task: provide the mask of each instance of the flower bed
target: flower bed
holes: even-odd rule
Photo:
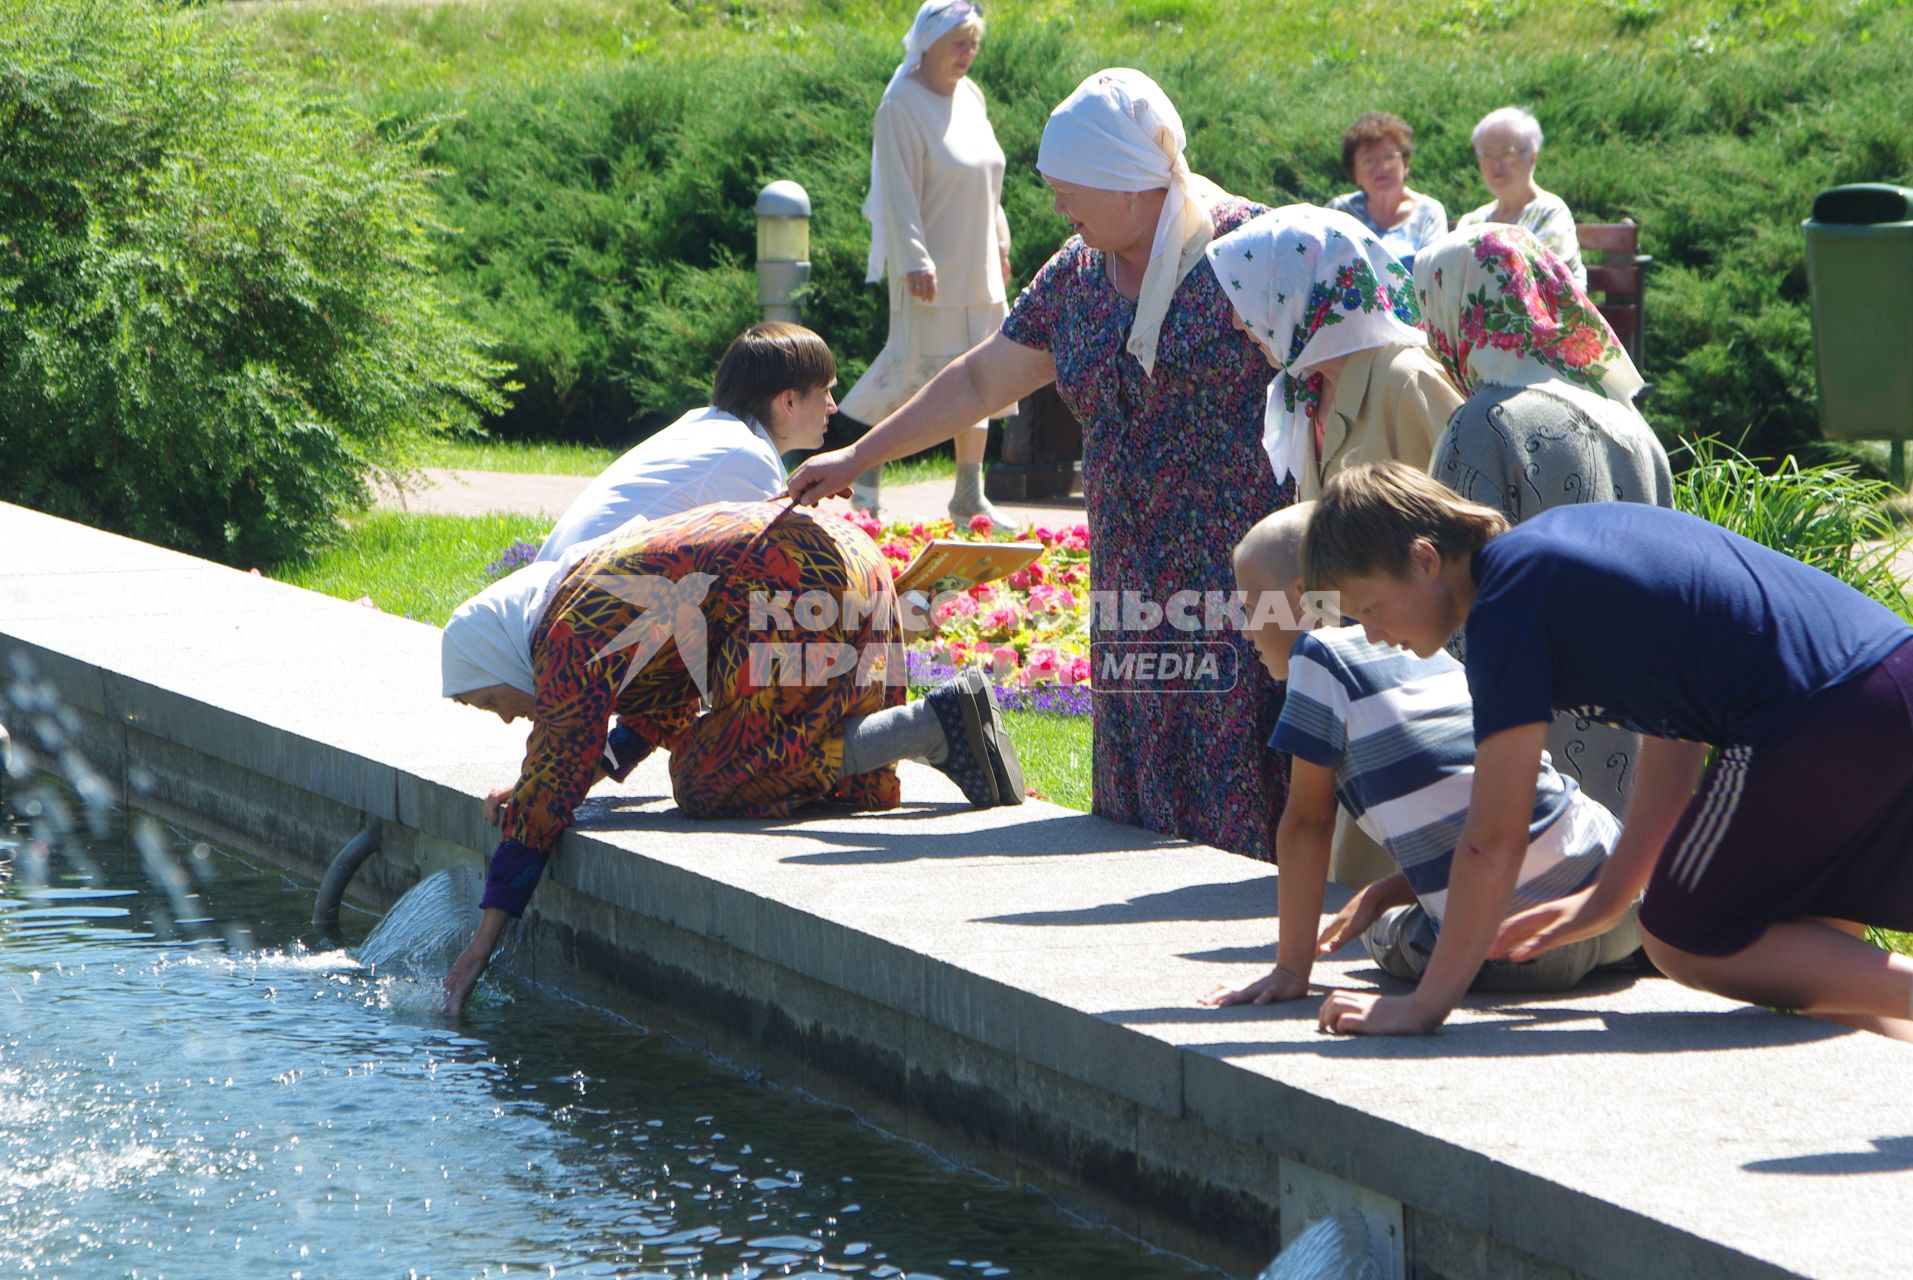
[[[907,647],[909,681],[912,687],[939,684],[965,666],[980,665],[990,674],[1005,708],[1087,716],[1090,706],[1088,534],[1083,524],[1054,528],[1039,526],[1016,538],[997,533],[987,516],[977,516],[963,529],[948,520],[883,526],[864,512],[843,515],[870,536],[890,563],[895,578],[932,539],[979,541],[1040,541],[1046,549],[1038,560],[1004,579],[978,585],[939,604],[932,613],[933,629],[927,636],[913,637]]]
[[[982,515],[960,530],[950,520],[883,526],[863,512],[841,515],[871,537],[890,564],[893,578],[933,539],[977,541],[1040,540],[1046,549],[1038,560],[1004,579],[979,585],[941,603],[934,611],[931,633],[911,638],[906,651],[909,683],[913,688],[941,684],[966,666],[979,665],[990,674],[1005,709],[1085,716],[1090,712],[1089,609],[1089,561],[1087,526],[1037,527],[1017,538],[999,534]],[[530,562],[538,548],[519,541],[486,569],[490,581]]]

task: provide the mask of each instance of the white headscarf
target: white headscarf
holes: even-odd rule
[[[1263,442],[1278,481],[1304,476],[1315,461],[1312,405],[1320,413],[1321,378],[1304,372],[1325,361],[1380,346],[1427,346],[1408,273],[1372,232],[1348,214],[1299,203],[1264,213],[1209,244],[1206,250],[1218,279],[1241,319],[1268,348],[1281,369],[1269,387]]]
[[[638,515],[611,532],[572,545],[556,560],[535,562],[505,576],[457,607],[444,630],[441,643],[442,695],[447,697],[502,683],[527,693],[536,693],[531,653],[535,630],[560,586],[581,561],[614,539],[647,521]]]
[[[1148,76],[1134,69],[1114,68],[1093,73],[1050,113],[1039,148],[1038,170],[1047,177],[1081,186],[1122,193],[1166,189],[1126,348],[1152,375],[1161,326],[1176,287],[1198,262],[1214,231],[1209,206],[1226,194],[1205,178],[1191,173],[1185,158],[1186,134],[1178,113],[1162,89]]]
[[[903,40],[904,56],[887,83],[883,97],[887,98],[904,77],[921,65],[924,53],[939,40],[973,17],[981,15],[981,6],[971,0],[925,0]],[[882,179],[873,138],[870,189],[861,213],[872,225],[871,243],[867,264],[866,284],[883,280],[887,248],[884,228]]]

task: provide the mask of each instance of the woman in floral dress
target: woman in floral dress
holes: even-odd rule
[[[1595,306],[1575,282],[1565,263],[1522,226],[1480,225],[1455,230],[1418,254],[1414,276],[1423,325],[1436,356],[1467,398],[1436,443],[1428,471],[1450,488],[1518,523],[1552,507],[1587,502],[1632,501],[1672,507],[1671,470],[1665,450],[1632,402],[1643,381]],[[1547,744],[1556,767],[1613,812],[1622,813],[1641,739],[1636,735],[1563,713],[1551,726]]]
[[[1094,812],[1119,821],[1262,858],[1270,857],[1286,789],[1279,761],[1266,747],[1279,707],[1279,691],[1225,610],[1234,593],[1231,548],[1255,522],[1293,499],[1293,486],[1278,486],[1260,443],[1270,369],[1257,346],[1233,326],[1234,313],[1202,251],[1210,240],[1263,211],[1189,172],[1181,121],[1160,86],[1134,70],[1093,74],[1051,114],[1037,163],[1074,235],[1034,278],[1002,327],[849,449],[813,458],[792,476],[791,493],[806,502],[841,490],[866,467],[925,448],[1052,381],[1084,427],[1083,476],[1093,578]]]

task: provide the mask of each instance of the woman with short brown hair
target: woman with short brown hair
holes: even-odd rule
[[[1357,183],[1359,190],[1333,198],[1326,207],[1353,216],[1375,234],[1393,256],[1411,268],[1415,252],[1447,231],[1447,214],[1441,202],[1406,185],[1415,144],[1413,128],[1392,113],[1370,111],[1357,118],[1342,135],[1342,161],[1347,176]]]

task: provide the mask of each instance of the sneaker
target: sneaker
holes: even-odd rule
[[[957,783],[969,801],[979,808],[1023,803],[1024,795],[1023,777],[1012,742],[1004,726],[992,684],[979,668],[970,668],[926,696],[945,734],[949,758],[938,768]]]

